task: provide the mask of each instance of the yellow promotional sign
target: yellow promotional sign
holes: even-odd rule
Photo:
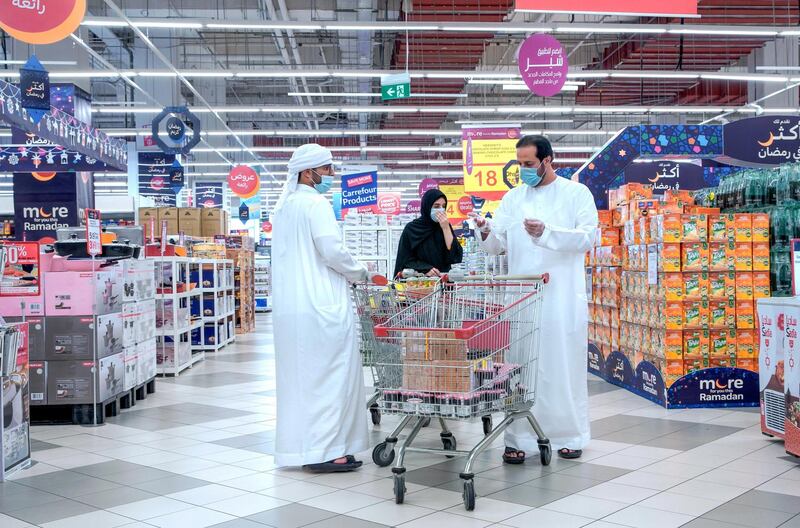
[[[447,206],[446,213],[451,222],[455,221],[460,222],[467,218],[467,214],[471,211],[471,201],[469,197],[465,192],[465,188],[463,184],[439,184],[439,190],[447,197]],[[465,205],[469,202],[469,206]]]
[[[520,136],[520,128],[516,126],[510,126],[492,127],[488,125],[481,125],[474,127],[462,127],[462,142],[464,186],[467,193],[490,199],[498,199],[510,189],[516,186],[519,180],[519,170],[516,161],[516,144]]]

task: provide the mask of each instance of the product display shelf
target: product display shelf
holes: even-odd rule
[[[254,251],[250,249],[227,249],[226,256],[234,261],[234,280],[235,290],[234,294],[235,322],[235,333],[243,334],[253,331],[255,327],[255,302],[254,293],[255,289],[254,274]]]
[[[3,403],[0,414],[0,483],[15,473],[31,466],[29,394],[30,387],[29,378],[29,335],[27,322],[8,325],[0,324],[0,399]]]
[[[267,312],[271,311],[271,257],[267,255],[256,255],[255,260],[254,278],[255,282],[255,299],[257,312]]]
[[[200,284],[201,298],[192,300],[191,316],[199,318],[201,325],[192,331],[191,342],[192,350],[195,355],[198,351],[214,352],[235,341],[235,332],[231,331],[236,313],[234,304],[235,298],[234,263],[233,259],[201,259],[198,274],[190,279]]]
[[[202,259],[182,257],[155,257],[156,283],[158,287],[156,298],[157,342],[157,374],[162,375],[171,375],[176,376],[205,357],[201,351],[194,355],[191,346],[191,333],[203,326],[202,318],[191,316],[191,306],[193,302],[199,302],[203,293],[192,280],[193,276],[199,276],[202,265]]]
[[[357,260],[366,264],[370,270],[385,275],[392,273],[395,265],[396,250],[404,226],[398,225],[353,225],[346,222],[342,226],[343,239],[346,248]],[[383,215],[370,215],[375,217],[377,222],[382,222]],[[362,221],[366,220],[362,216]]]

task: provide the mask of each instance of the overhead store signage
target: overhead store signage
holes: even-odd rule
[[[169,170],[169,185],[174,194],[178,194],[184,186],[184,181],[185,179],[184,168],[176,158],[173,162]]]
[[[534,34],[527,38],[521,45],[518,52],[518,67],[523,80],[532,93],[539,96],[548,97],[558,94],[566,82],[568,70],[568,60],[566,51],[560,42],[552,36],[544,34]]]
[[[785,163],[795,163],[800,161],[800,116],[758,116],[729,123],[723,126],[723,151],[726,162],[748,166],[759,167],[768,167]]]
[[[139,152],[138,157],[139,183],[139,194],[151,198],[157,207],[173,207],[177,205],[177,197],[169,183],[172,166],[176,156],[155,152]]]
[[[381,80],[381,96],[383,101],[409,98],[411,94],[410,91],[410,75],[407,73],[401,73],[401,74],[382,76]]]
[[[29,44],[50,44],[63,40],[78,28],[86,13],[86,0],[0,0],[0,27],[16,39]]]
[[[201,124],[199,118],[185,106],[165,107],[153,120],[151,124],[152,137],[156,144],[165,154],[187,154],[201,141]],[[186,134],[186,126],[187,122],[191,130],[191,134]]]
[[[49,110],[38,123],[34,123],[27,110],[22,105],[21,90],[17,87],[0,79],[0,120],[27,133],[32,134],[55,145],[59,145],[65,150],[79,152],[81,159],[90,157],[103,162],[117,170],[127,171],[127,145],[125,140],[118,138],[112,138],[62,110],[51,106]]]
[[[410,200],[406,205],[405,212],[408,214],[419,214],[421,211],[421,200]]]
[[[516,186],[519,180],[519,170],[516,160],[516,144],[521,134],[519,126],[502,126],[492,127],[488,125],[484,125],[477,127],[462,127],[462,137],[464,184],[466,193],[497,200],[510,189]]]
[[[397,192],[384,192],[379,194],[376,207],[379,214],[392,215],[400,214],[401,210],[401,193]]]
[[[250,198],[257,194],[260,188],[260,181],[258,173],[253,169],[246,165],[237,165],[231,169],[227,178],[228,184],[232,192],[237,196],[244,199]]]
[[[84,155],[76,150],[67,150],[60,146],[54,145],[47,140],[32,133],[28,133],[12,126],[11,133],[11,146],[0,146],[0,172],[31,172],[104,171],[108,170],[109,166],[93,157]]]
[[[697,190],[706,187],[706,182],[704,168],[700,165],[689,163],[680,163],[672,161],[661,161],[648,163],[633,163],[624,170],[625,183],[640,183],[652,186],[655,194],[662,195],[668,190]]]
[[[464,180],[457,178],[450,179],[441,179],[438,188],[447,197],[447,204],[446,213],[450,221],[459,223],[463,220],[467,218],[468,213],[473,211],[471,198],[467,193],[465,189]]]
[[[26,241],[55,240],[57,229],[78,225],[79,215],[77,187],[78,181],[76,173],[39,174],[25,173],[13,173],[14,201],[14,215],[17,239]]]
[[[515,0],[515,11],[548,12],[602,14],[664,15],[677,16],[697,16],[697,0],[675,0],[668,2],[653,0],[560,0],[555,5],[552,1],[542,0]]]
[[[36,57],[32,55],[20,70],[20,97],[22,106],[28,113],[34,124],[38,124],[41,120],[45,113],[49,112],[50,108],[50,81],[49,74]]]
[[[223,208],[223,184],[220,182],[195,182],[195,193],[197,206],[205,208]]]
[[[39,268],[40,258],[40,248],[38,242],[4,242],[2,246],[4,254],[4,264],[2,268],[2,276],[0,276],[0,297],[33,296],[38,296],[40,292],[40,272]]]
[[[250,219],[250,210],[246,203],[242,202],[239,207],[238,213],[238,217],[242,224],[246,224]]]
[[[342,189],[342,209],[347,209],[373,205],[377,203],[378,199],[378,176],[376,171],[368,171],[343,176],[341,185]]]

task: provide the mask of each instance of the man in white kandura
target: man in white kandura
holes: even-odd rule
[[[550,274],[550,281],[545,288],[543,297],[536,397],[532,412],[561,458],[579,458],[590,439],[590,426],[588,410],[587,369],[588,308],[585,284],[584,255],[593,245],[599,218],[591,191],[582,184],[557,176],[552,166],[553,152],[550,142],[542,136],[525,136],[517,144],[517,158],[520,168],[520,185],[506,194],[491,221],[475,215],[475,222],[481,232],[481,245],[492,254],[507,253],[510,275]],[[504,462],[518,464],[524,461],[526,452],[538,452],[537,441],[527,421],[521,420],[512,424],[506,432]]]
[[[363,281],[372,275],[345,250],[331,205],[324,195],[330,188],[335,174],[330,150],[316,144],[305,144],[295,151],[288,165],[288,175],[284,190],[276,205],[273,216],[274,231],[272,260],[273,274],[273,312],[277,382],[277,417],[276,462],[281,466],[300,466],[313,472],[339,472],[355,470],[363,464],[352,455],[368,448],[367,414],[362,366],[356,343],[354,312],[348,282]]]

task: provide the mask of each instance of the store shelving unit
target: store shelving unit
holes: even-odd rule
[[[271,311],[271,256],[260,254],[255,256],[255,267],[254,271],[255,275],[255,300],[257,312],[267,312]]]
[[[191,315],[200,319],[202,323],[201,327],[192,334],[191,346],[193,351],[217,351],[235,340],[234,322],[235,314],[235,303],[234,262],[230,259],[199,259],[198,275],[192,275],[192,281],[198,283],[201,296],[192,300]]]
[[[391,225],[355,225],[344,223],[342,229],[345,246],[358,261],[371,265],[371,270],[384,275],[392,273],[395,263],[397,245],[403,230],[403,226]],[[380,215],[369,215],[378,218]]]
[[[235,309],[235,333],[249,333],[255,329],[255,304],[254,293],[255,289],[254,276],[254,251],[250,249],[226,249],[226,255],[234,261]]]
[[[190,280],[193,274],[199,276],[202,260],[183,257],[160,257],[155,259],[157,293],[156,297],[157,345],[157,374],[178,376],[182,371],[205,358],[204,350],[193,350],[191,346],[191,333],[204,325],[201,317],[191,317],[191,305],[194,300],[202,297],[202,290]]]

